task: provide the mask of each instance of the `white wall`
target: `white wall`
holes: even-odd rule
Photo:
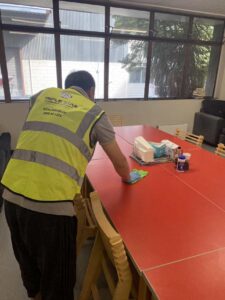
[[[126,125],[145,124],[149,124],[153,126],[162,125],[167,125],[187,123],[188,125],[188,130],[192,130],[194,118],[194,114],[200,110],[201,104],[201,100],[164,100],[142,101],[125,101],[103,102],[99,103],[101,107],[105,110],[107,114],[117,114],[121,115],[124,119]]]
[[[103,102],[98,104],[109,114],[120,114],[124,119],[126,125],[149,124],[154,126],[159,125],[166,125],[186,123],[188,124],[188,129],[192,130],[194,115],[195,112],[199,111],[201,104],[201,100],[157,100],[153,101],[125,101]],[[29,103],[23,101],[22,103],[0,104],[0,132],[9,131],[12,136],[12,148],[14,148],[20,131],[29,109]]]
[[[29,108],[29,104],[28,102],[24,102],[22,103],[6,103],[8,104],[2,103],[0,105],[0,133],[4,132],[6,131],[11,133],[12,139],[12,148],[14,148],[20,131],[21,131],[24,121],[26,118]]]

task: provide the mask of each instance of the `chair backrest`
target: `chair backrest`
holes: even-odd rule
[[[123,120],[122,116],[118,115],[107,115],[111,122],[114,127],[119,126],[123,126],[124,124],[124,118]]]
[[[94,218],[91,214],[92,210],[90,206],[90,199],[86,197],[82,197],[81,195],[77,195],[74,200],[74,208],[75,210],[78,223],[77,226],[77,230],[76,243],[77,247],[76,248],[77,254],[78,256],[84,244],[87,239],[95,237],[96,233],[96,226]]]
[[[125,300],[129,299],[132,283],[132,276],[124,246],[120,235],[115,230],[109,222],[104,214],[100,200],[96,192],[90,193],[90,195],[93,214],[95,218],[98,231],[93,249],[89,261],[89,263],[84,280],[79,300],[88,300],[91,294],[94,299],[101,299],[97,286],[97,282],[100,272],[103,272],[110,292],[113,300]]]
[[[215,154],[219,155],[223,157],[225,157],[225,145],[223,143],[219,143],[217,146],[216,151],[215,149]]]
[[[195,135],[195,134],[180,130],[181,129],[177,128],[176,131],[175,135],[180,138],[184,140],[189,142],[198,146],[202,146],[203,140],[204,140],[204,136],[200,135]]]

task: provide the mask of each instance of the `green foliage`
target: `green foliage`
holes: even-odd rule
[[[181,38],[185,38],[187,35],[188,27],[188,23],[183,22],[179,21],[174,22],[173,20],[164,21],[156,20],[155,23],[156,36],[158,37],[169,38],[174,38],[178,39]]]
[[[213,52],[213,47],[209,46],[193,45],[176,42],[164,42],[156,41],[152,43],[151,71],[150,72],[150,82],[155,88],[155,94],[159,97],[192,97],[193,92],[197,87],[206,88],[207,92],[212,93],[212,88],[207,88],[207,84],[211,86],[215,79],[211,77],[211,81],[207,80],[210,71],[215,69],[216,58]],[[134,40],[130,42],[129,52],[122,61],[123,66],[129,73],[136,68],[145,67],[147,54],[148,42]],[[187,38],[188,24],[187,22],[168,20],[156,20],[155,24],[156,36],[166,38],[171,38],[182,39]],[[195,23],[193,25],[193,38],[200,40],[218,40],[218,36],[221,31],[221,27]],[[122,34],[124,28],[132,30],[144,30],[148,27],[147,20],[116,16],[114,27],[120,29]],[[122,40],[118,43],[125,43],[126,41]],[[184,69],[186,72],[184,78]],[[183,94],[183,86],[185,95]]]

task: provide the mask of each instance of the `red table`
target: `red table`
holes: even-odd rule
[[[218,156],[210,152],[203,149],[198,149],[200,150],[192,152],[192,156],[190,162],[190,171],[183,173],[177,173],[176,176],[183,182],[191,188],[195,190],[203,196],[207,201],[212,202],[219,207],[225,212],[225,191],[224,187],[225,183],[225,159]],[[168,171],[174,174],[174,165],[169,164],[162,166]]]
[[[178,138],[160,130],[156,128],[150,126],[144,125],[136,125],[134,126],[130,126],[116,127],[114,128],[117,135],[121,137],[129,143],[133,145],[133,144],[135,137],[139,136],[143,136],[147,141],[150,141],[159,142],[164,139],[168,139],[173,142],[177,144],[183,148],[187,151],[198,149],[199,147],[196,146],[190,143],[188,143]]]
[[[148,271],[144,271],[144,275],[146,279],[147,284],[151,284],[150,288],[156,294],[158,299],[163,299],[168,300],[172,299],[193,300],[198,300],[205,299],[203,300],[225,299],[225,249],[220,249],[213,252],[205,254],[188,259],[162,267],[153,269]]]
[[[221,266],[218,260],[218,252],[223,258],[224,254],[222,250],[225,246],[225,204],[224,193],[222,188],[225,176],[225,160],[188,143],[180,140],[158,130],[144,126],[117,128],[116,133],[120,134],[119,143],[128,157],[132,148],[130,144],[136,135],[143,135],[147,140],[158,141],[162,139],[177,140],[185,150],[192,154],[190,170],[184,173],[178,173],[172,163],[141,167],[132,159],[128,159],[131,167],[148,170],[150,174],[141,181],[131,186],[124,184],[114,170],[110,161],[104,158],[94,160],[88,165],[87,175],[93,187],[99,194],[104,207],[109,217],[123,239],[130,256],[139,272],[143,273],[146,281],[160,297],[160,299],[225,299],[225,273],[224,262]],[[218,289],[214,297],[199,297],[199,295],[209,295],[215,285]],[[185,298],[185,294],[181,297],[182,290],[191,297]],[[205,281],[210,281],[211,285],[202,285]],[[194,279],[189,280],[191,270]]]

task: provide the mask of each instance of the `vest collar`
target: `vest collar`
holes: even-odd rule
[[[72,87],[68,87],[75,90],[79,92],[84,96],[88,98],[89,100],[93,100],[91,99],[90,99],[86,92],[80,87],[76,86],[70,86]]]

